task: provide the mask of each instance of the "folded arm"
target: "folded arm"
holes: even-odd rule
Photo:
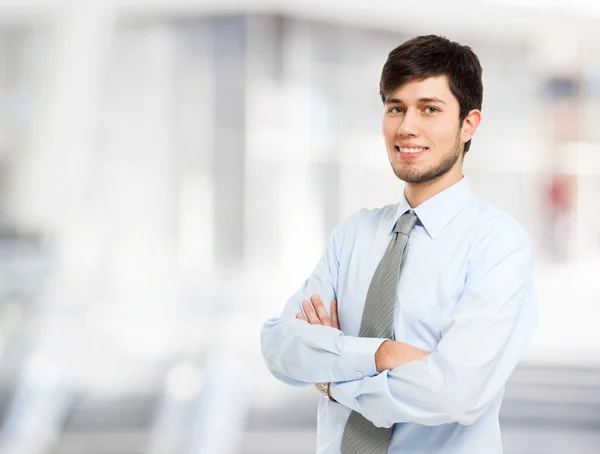
[[[478,260],[473,260],[463,293],[453,314],[443,327],[442,337],[435,351],[421,360],[408,362],[401,366],[358,381],[332,384],[330,390],[332,397],[340,403],[360,413],[379,427],[390,427],[397,422],[413,422],[426,425],[436,425],[455,422],[471,424],[486,411],[500,393],[535,331],[537,315],[531,280],[531,250],[529,244],[518,244],[511,248],[490,243]]]
[[[268,368],[276,378],[290,385],[311,385],[317,382],[333,382],[357,380],[364,376],[371,376],[377,373],[374,356],[379,346],[385,339],[362,338],[344,335],[342,331],[331,326],[312,324],[296,318],[297,312],[303,312],[302,301],[307,300],[313,295],[319,295],[323,301],[329,302],[336,299],[339,249],[341,245],[339,229],[332,234],[325,252],[311,275],[300,289],[287,302],[281,316],[269,319],[263,326],[261,334],[261,343],[262,353]]]

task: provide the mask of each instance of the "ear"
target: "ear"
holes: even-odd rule
[[[476,131],[480,123],[481,119],[481,111],[477,109],[472,109],[468,114],[463,121],[461,133],[461,142],[464,144],[472,138]]]

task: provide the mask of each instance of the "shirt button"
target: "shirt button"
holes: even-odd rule
[[[360,379],[361,378],[363,377],[363,373],[359,371],[358,373],[357,371],[357,375]]]

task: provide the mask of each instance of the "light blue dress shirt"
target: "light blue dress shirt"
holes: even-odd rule
[[[403,196],[398,204],[371,210],[363,210],[351,216],[334,231],[323,256],[306,282],[288,301],[281,316],[268,320],[262,330],[262,350],[267,366],[273,375],[287,384],[298,385],[331,382],[331,393],[338,403],[321,398],[318,409],[317,454],[340,454],[342,434],[351,410],[355,410],[379,427],[394,427],[388,454],[501,454],[502,447],[498,416],[506,382],[533,335],[537,325],[537,309],[532,282],[532,261],[530,239],[521,226],[510,216],[471,195],[467,179],[464,179],[413,209],[420,220],[411,232],[397,294],[395,326],[395,339],[433,352],[423,360],[410,362],[394,369],[377,373],[373,356],[384,339],[357,338],[369,283],[391,237],[396,220],[411,207]],[[295,314],[302,310],[301,301],[317,293],[327,306],[337,298],[341,331],[295,319]]]

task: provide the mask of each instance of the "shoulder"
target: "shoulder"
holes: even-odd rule
[[[336,230],[338,235],[345,236],[353,236],[360,233],[374,232],[383,225],[394,222],[398,206],[397,204],[391,204],[376,208],[364,208],[350,215],[343,220]]]
[[[475,198],[468,206],[468,215],[473,217],[473,238],[475,249],[478,253],[485,256],[494,255],[507,255],[516,250],[531,249],[531,240],[529,235],[520,223],[512,216],[506,212],[481,199]]]

